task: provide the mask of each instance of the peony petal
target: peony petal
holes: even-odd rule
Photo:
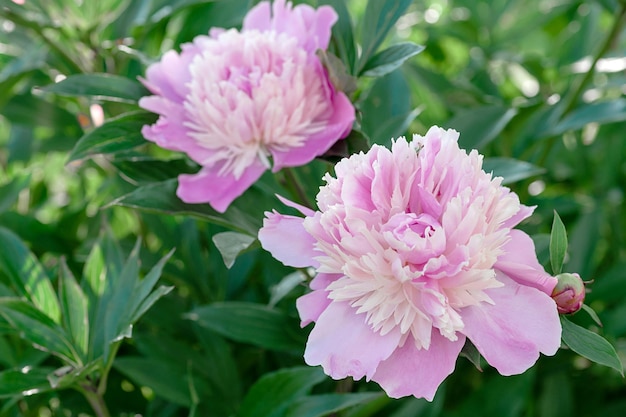
[[[314,258],[320,254],[315,251],[315,240],[303,227],[303,218],[299,217],[279,214],[275,212],[273,213],[267,213],[262,227],[259,231],[258,238],[263,248],[271,253],[273,257],[280,261],[287,266],[300,267],[318,266],[318,262]]]
[[[406,341],[403,347],[399,348],[387,359],[381,362],[372,379],[377,382],[390,397],[395,398],[412,395],[419,398],[423,398],[432,401],[439,386],[447,376],[451,374],[455,368],[456,360],[465,342],[465,336],[459,334],[459,339],[453,342],[442,336],[437,330],[433,329],[431,337],[431,343],[429,349],[417,349],[411,337]]]
[[[204,167],[201,171],[196,174],[191,175],[183,174],[179,176],[179,185],[177,190],[177,194],[180,199],[187,203],[209,203],[216,211],[224,213],[232,201],[239,196],[262,175],[266,168],[260,161],[255,161],[252,165],[248,167],[237,181],[232,174],[224,176],[219,176],[219,166],[209,167]]]
[[[503,246],[504,255],[499,256],[494,268],[501,271],[506,275],[521,284],[539,289],[550,296],[557,282],[556,278],[549,275],[539,263],[536,256],[535,247],[531,238],[525,233],[519,230],[510,230],[511,240]]]
[[[269,30],[271,23],[270,2],[264,1],[256,5],[256,6],[249,10],[244,19],[242,27],[242,30],[251,30],[255,29],[261,31]]]
[[[497,273],[497,279],[506,285],[502,287],[485,291],[495,304],[482,303],[478,305],[464,308],[461,313],[465,327],[463,332],[474,344],[487,361],[503,375],[511,375],[523,373],[537,361],[540,352],[549,355],[555,354],[560,345],[561,327],[555,303],[550,297],[537,289],[521,285],[501,273]]]
[[[322,290],[316,290],[318,291],[313,291],[300,297],[296,301],[296,305],[301,321],[301,327],[304,327],[310,323],[317,321],[319,317],[332,301],[327,297],[329,292]]]
[[[366,314],[355,314],[356,309],[344,302],[332,302],[319,317],[309,337],[304,356],[306,363],[312,366],[322,365],[325,373],[335,379],[341,379],[351,375],[356,381],[364,376],[369,379],[373,376],[380,362],[388,358],[397,347],[401,337],[400,332],[396,329],[383,336],[373,331],[370,326],[366,324]]]
[[[279,195],[276,195],[279,200],[285,205],[289,207],[291,207],[297,210],[301,213],[306,216],[313,216],[315,212],[312,209],[291,201]]]
[[[291,148],[286,151],[276,150],[271,150],[273,161],[273,172],[278,172],[282,167],[297,166],[305,164],[313,160],[317,156],[322,155],[336,143],[338,139],[343,138],[350,132],[355,116],[355,110],[351,102],[341,91],[335,94],[333,102],[332,116],[327,125],[322,131],[313,135],[308,138],[303,146],[296,148]]]

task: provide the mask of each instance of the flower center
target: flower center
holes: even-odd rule
[[[207,159],[199,162],[206,166],[221,163],[220,175],[232,174],[238,179],[257,157],[269,165],[267,157],[274,150],[280,151],[303,146],[307,137],[325,128],[324,118],[331,108],[328,102],[323,70],[315,56],[311,56],[297,44],[297,39],[283,33],[251,31],[239,32],[230,29],[214,38],[206,39],[202,54],[196,56],[190,67],[192,79],[188,84],[188,93],[184,102],[187,119],[185,125],[191,129],[190,135],[200,146],[213,151]]]

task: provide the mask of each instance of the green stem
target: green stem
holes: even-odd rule
[[[287,186],[295,197],[297,197],[299,203],[307,207],[311,208],[312,206],[304,190],[300,185],[298,180],[295,174],[291,168],[286,168],[282,170],[284,174],[285,181]]]
[[[597,63],[611,48],[622,31],[622,26],[625,21],[626,11],[626,3],[621,3],[620,7],[610,32],[606,38],[602,45],[593,58],[590,68],[585,74],[572,94],[570,94],[567,101],[561,118],[573,110],[579,98],[593,77]]]
[[[112,367],[114,359],[115,359],[117,351],[121,345],[122,341],[121,340],[111,345],[108,360],[103,369],[97,389],[98,395],[103,396],[106,391],[109,373]]]
[[[0,8],[0,15],[20,26],[30,29],[42,39],[54,53],[61,57],[67,66],[71,73],[80,73],[84,72],[80,66],[66,53],[64,49],[60,46],[45,33],[42,27],[36,23],[30,22],[19,15],[8,9],[4,9]]]
[[[595,72],[595,68],[598,62],[611,48],[622,31],[623,24],[626,20],[626,2],[622,2],[611,30],[593,58],[590,68],[579,81],[577,87],[567,97],[560,117],[560,121],[574,109],[580,97],[589,83],[592,79]],[[539,166],[544,166],[548,156],[557,139],[556,137],[550,137],[538,161]]]
[[[83,395],[89,403],[95,413],[96,417],[109,417],[111,416],[103,397],[93,385],[81,385],[79,390]]]

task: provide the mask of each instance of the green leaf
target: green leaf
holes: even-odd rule
[[[550,254],[550,261],[553,274],[557,275],[561,273],[564,260],[568,244],[567,235],[565,227],[556,211],[554,211],[554,216],[550,238],[550,244],[549,248]]]
[[[332,30],[331,47],[337,55],[346,66],[347,72],[354,75],[354,68],[356,64],[356,48],[354,39],[353,26],[348,10],[346,6],[345,0],[319,0],[318,5],[328,4],[338,13],[338,21],[333,25]]]
[[[270,288],[270,292],[271,296],[268,305],[273,308],[278,302],[288,294],[295,288],[302,283],[307,279],[306,275],[301,271],[296,271],[282,278],[280,282]]]
[[[48,276],[37,259],[17,236],[7,229],[0,227],[0,269],[4,271],[18,291],[19,295],[27,297],[31,302],[51,320],[57,323],[60,323],[60,308],[54,289]]]
[[[284,415],[285,410],[297,399],[304,396],[312,387],[325,379],[325,377],[320,368],[302,367],[297,368],[283,369],[263,376],[252,386],[243,401],[237,417],[278,417]]]
[[[41,88],[42,91],[49,92],[64,96],[84,96],[91,97],[97,100],[104,100],[136,103],[141,97],[151,94],[140,82],[125,77],[111,74],[97,73],[90,74],[80,74],[72,75],[61,81]]]
[[[517,110],[513,108],[509,108],[498,105],[488,105],[482,107],[466,109],[458,112],[446,123],[446,127],[456,130],[460,133],[459,146],[464,149],[479,149],[486,145],[496,138],[502,131],[513,117],[517,114]]]
[[[239,254],[247,249],[256,241],[256,237],[236,232],[224,232],[216,234],[211,238],[222,256],[225,266],[230,270]]]
[[[252,344],[266,349],[284,351],[302,351],[306,337],[296,321],[281,311],[257,304],[241,302],[221,302],[196,308],[186,315],[187,318],[227,338],[240,342]]]
[[[89,319],[87,298],[72,273],[67,266],[65,259],[62,258],[59,276],[59,293],[60,303],[64,327],[70,336],[77,351],[81,358],[86,359],[88,349],[89,333]]]
[[[598,364],[610,367],[616,370],[623,376],[623,368],[620,359],[612,345],[605,339],[599,335],[573,323],[561,315],[561,322],[563,330],[562,339],[565,344],[575,352]]]
[[[480,371],[482,371],[481,362],[481,357],[480,353],[474,344],[468,339],[467,339],[460,353],[460,355],[466,358]]]
[[[148,272],[144,278],[137,283],[131,296],[129,310],[131,314],[123,318],[130,324],[133,324],[162,296],[170,292],[174,287],[160,287],[153,291],[153,289],[161,275],[164,266],[174,252],[174,248],[171,251],[158,261],[156,265]]]
[[[600,319],[598,315],[589,305],[585,304],[582,305],[582,310],[584,310],[598,326],[603,327],[602,321]]]
[[[362,52],[359,61],[357,74],[363,72],[361,71],[384,40],[396,21],[400,18],[411,3],[411,0],[399,0],[395,1],[381,0],[369,0],[367,4],[363,20],[362,33]]]
[[[326,394],[302,397],[293,402],[288,408],[285,417],[323,417],[346,409],[356,405],[362,405],[382,397],[383,393],[353,393],[349,394]]]
[[[80,360],[77,356],[68,337],[60,326],[43,313],[28,302],[20,299],[3,297],[0,300],[0,313],[22,337],[31,343],[37,348],[53,354],[70,363],[78,364]]]
[[[545,169],[539,167],[527,162],[510,158],[498,157],[484,158],[483,167],[484,172],[492,172],[494,177],[503,177],[502,184],[508,184],[523,180],[536,175],[539,175],[545,172]]]
[[[394,45],[378,53],[368,60],[362,69],[360,76],[379,77],[387,74],[393,71],[399,67],[408,59],[418,54],[424,50],[424,46],[418,45],[411,42],[403,42]]]
[[[111,162],[119,171],[122,177],[127,181],[135,185],[144,185],[150,183],[165,181],[170,179],[177,178],[179,174],[196,172],[198,168],[188,163],[186,159],[177,159],[165,160],[153,158],[145,156],[137,156],[133,157],[128,157],[112,160]]]
[[[28,396],[47,391],[52,389],[46,377],[50,371],[49,369],[37,368],[32,369],[26,368],[20,369],[11,369],[0,372],[0,398],[7,398],[19,396]]]
[[[550,136],[560,135],[570,130],[577,130],[582,128],[589,123],[595,123],[604,124],[618,122],[626,120],[626,99],[620,98],[614,100],[581,105],[548,131]]]
[[[146,112],[139,111],[123,114],[106,122],[80,138],[70,154],[68,162],[83,159],[98,154],[109,154],[128,150],[147,143],[141,132],[142,126],[154,123],[157,119],[157,115]]]
[[[239,202],[233,203],[226,212],[222,214],[215,211],[207,204],[186,204],[176,196],[177,180],[173,179],[167,181],[145,185],[111,202],[109,206],[116,205],[146,210],[160,213],[194,215],[204,220],[247,234],[256,235],[260,227],[260,220],[254,219],[246,212],[238,208]]]

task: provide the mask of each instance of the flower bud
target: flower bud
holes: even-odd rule
[[[557,305],[557,309],[560,314],[573,314],[582,308],[583,303],[585,296],[585,288],[584,283],[577,273],[563,273],[556,276],[558,282],[551,295]]]

